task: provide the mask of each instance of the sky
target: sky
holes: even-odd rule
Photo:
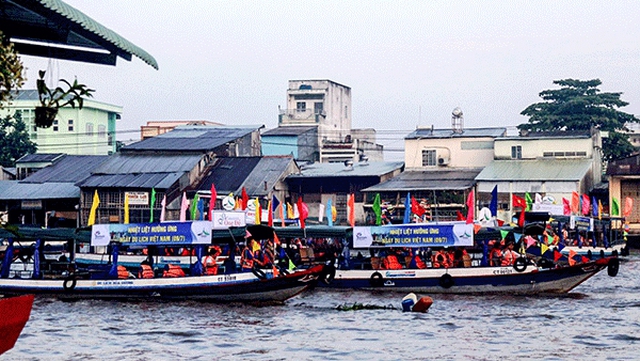
[[[640,9],[635,1],[293,1],[63,0],[151,54],[159,64],[158,71],[134,56],[131,62],[119,58],[116,67],[23,56],[28,78],[25,88],[34,88],[38,70],[43,69],[55,77],[78,80],[96,90],[93,99],[123,107],[122,119],[117,125],[117,140],[138,139],[140,126],[151,120],[206,120],[231,125],[264,125],[268,129],[277,127],[278,105],[285,109],[288,81],[296,79],[327,79],[350,87],[352,91],[352,128],[376,128],[379,143],[385,145],[385,160],[402,159],[402,138],[418,127],[450,128],[451,111],[458,106],[463,110],[465,128],[515,126],[528,120],[519,113],[530,104],[541,101],[538,94],[544,90],[557,88],[552,81],[562,79],[601,79],[601,92],[622,92],[621,99],[631,104],[619,110],[640,116]]]

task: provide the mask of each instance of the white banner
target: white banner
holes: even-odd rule
[[[125,192],[125,195],[128,195],[129,201],[129,205],[149,205],[149,196],[148,192]]]
[[[246,224],[244,211],[228,211],[214,210],[212,214],[213,216],[212,220],[213,224],[213,229],[226,229],[230,227],[244,227]]]

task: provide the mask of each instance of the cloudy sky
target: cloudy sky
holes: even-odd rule
[[[134,56],[131,62],[119,59],[116,67],[25,57],[29,80],[27,88],[34,87],[38,69],[49,69],[51,74],[64,78],[74,78],[97,90],[94,99],[124,107],[122,121],[118,124],[119,140],[139,137],[139,127],[150,120],[201,119],[232,125],[264,124],[269,129],[277,126],[278,106],[284,107],[289,79],[328,79],[352,87],[353,128],[377,128],[379,141],[392,152],[403,147],[396,141],[418,126],[450,127],[452,109],[459,107],[463,109],[465,127],[514,126],[528,120],[519,114],[529,104],[539,101],[538,92],[554,88],[553,80],[572,78],[584,80],[598,78],[602,81],[601,91],[622,92],[622,99],[630,103],[623,111],[640,116],[640,9],[635,1],[258,1],[64,0],[68,3],[150,53],[160,63],[158,72]]]

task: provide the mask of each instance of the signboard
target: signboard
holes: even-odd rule
[[[91,241],[91,246],[107,246],[111,240],[127,245],[148,246],[152,245],[165,246],[204,244],[211,244],[212,223],[209,221],[192,221],[190,222],[171,222],[155,223],[133,224],[98,224],[92,226]]]
[[[213,229],[227,229],[230,227],[242,227],[246,226],[245,215],[245,211],[227,211],[213,210],[212,215]]]
[[[21,200],[21,209],[26,210],[37,210],[42,209],[42,201],[40,200]]]
[[[466,224],[466,222],[447,222],[447,223],[391,225],[384,226],[362,227],[353,227],[353,238],[354,248],[367,248],[373,246],[396,247],[433,247],[456,246],[473,246],[473,235],[474,233],[473,224]]]
[[[125,192],[125,195],[128,195],[129,201],[129,205],[149,205],[149,196],[148,192]]]
[[[574,229],[580,231],[593,231],[594,228],[593,219],[588,217],[571,216],[570,219],[570,223],[569,225],[570,229]]]

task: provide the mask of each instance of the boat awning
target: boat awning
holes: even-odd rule
[[[386,182],[382,183],[363,189],[362,192],[398,192],[419,191],[442,190],[465,190],[471,188],[475,183],[475,177],[480,173],[481,169],[458,169],[456,170],[448,170],[444,171],[438,170],[410,171],[406,171]]]
[[[71,6],[59,0],[1,0],[0,5],[0,29],[15,45],[16,50],[21,54],[99,64],[115,65],[117,56],[131,62],[132,54],[158,70],[158,65],[155,59],[150,54]]]

